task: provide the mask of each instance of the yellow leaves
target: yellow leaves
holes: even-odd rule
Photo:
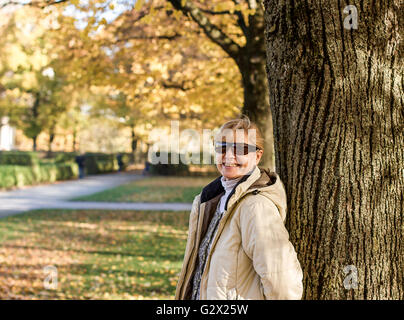
[[[181,11],[177,10],[174,10],[173,15],[174,18],[178,21],[180,20],[183,15]]]
[[[129,117],[135,115],[138,122],[159,121],[160,125],[165,125],[163,117],[153,119],[164,107],[169,113],[167,117],[179,117],[179,111],[184,115],[196,108],[201,115],[201,121],[221,121],[229,105],[238,105],[243,96],[238,68],[221,49],[204,36],[195,23],[185,18],[181,11],[173,9],[167,1],[163,5],[171,9],[173,14],[167,17],[166,10],[155,9],[155,3],[149,3],[143,0],[138,0],[134,2],[135,14],[123,14],[113,21],[99,18],[109,10],[118,12],[118,2],[111,0],[108,7],[97,9],[96,5],[81,9],[84,18],[59,16],[60,31],[52,32],[52,38],[45,38],[49,46],[40,54],[48,57],[46,62],[22,52],[20,57],[14,54],[6,54],[7,57],[18,60],[17,64],[40,66],[54,59],[69,81],[73,82],[78,86],[90,84],[109,87],[101,93],[106,97],[102,99],[92,92],[87,95],[99,108],[110,108],[114,112],[120,107]],[[232,1],[203,2],[209,10],[223,11],[227,10],[232,11],[240,9],[244,13],[247,6],[235,6]],[[211,17],[213,22],[218,22],[225,32],[231,34],[235,41],[242,43],[242,37],[237,36],[237,30],[224,15]],[[128,96],[126,109],[108,98],[110,88]],[[181,35],[173,41],[159,40],[131,39],[127,41],[121,41],[133,35],[139,35],[152,38],[177,34]],[[39,48],[35,37],[45,30],[41,21],[41,27],[26,39],[29,48]],[[139,13],[150,9],[150,13],[144,19],[134,22]],[[88,28],[77,30],[74,24],[80,21],[84,26],[87,18]],[[174,87],[185,87],[187,91],[165,88],[167,82]],[[80,0],[73,0],[72,4],[79,6]],[[182,0],[182,5],[186,5],[186,1]],[[117,32],[118,28],[125,31]]]
[[[135,10],[139,11],[142,7],[144,4],[144,0],[136,0],[136,2],[134,8]]]
[[[21,82],[21,87],[25,89],[29,89],[34,88],[38,86],[38,84],[35,73],[31,72],[26,72],[28,73],[25,73],[23,78]]]
[[[107,24],[107,20],[104,18],[102,18],[99,23],[99,25],[106,25]]]
[[[76,42],[76,40],[75,39],[71,39],[68,43],[68,47],[71,48],[73,48],[75,46]]]
[[[202,113],[203,111],[203,107],[201,105],[195,104],[191,104],[190,106],[190,110],[196,113]]]
[[[88,26],[91,26],[95,24],[96,20],[97,19],[93,16],[92,16],[88,18]]]
[[[149,67],[150,71],[154,72],[156,71],[161,72],[165,72],[167,70],[167,66],[163,65],[163,63],[158,61],[159,60],[155,60],[155,61],[150,62]],[[175,59],[174,57],[173,59]]]
[[[223,2],[216,4],[214,7],[214,11],[218,12],[222,11],[226,11],[229,10],[234,11],[234,5],[228,2]]]
[[[183,56],[181,54],[177,53],[172,57],[172,62],[175,63],[181,63],[181,62],[183,58]]]
[[[131,72],[135,74],[140,75],[145,73],[145,71],[142,66],[142,65],[136,62],[134,62],[133,64],[132,62],[131,68]]]
[[[254,14],[256,10],[252,9],[249,9],[246,3],[241,3],[235,4],[234,2],[230,2],[226,1],[228,2],[221,2],[215,5],[214,7],[214,11],[219,12],[224,11],[228,11],[232,14],[236,11],[240,11],[246,17],[248,17],[248,15]]]

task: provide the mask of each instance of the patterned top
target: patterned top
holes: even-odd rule
[[[196,270],[193,279],[192,300],[200,300],[200,285],[202,274],[204,270],[207,258],[211,248],[212,242],[217,231],[218,226],[221,219],[223,215],[223,212],[220,213],[220,202],[219,202],[215,213],[208,227],[206,234],[201,243],[199,247],[198,254],[198,262]]]

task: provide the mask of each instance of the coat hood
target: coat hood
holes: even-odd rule
[[[249,192],[251,189],[253,193],[258,193],[266,197],[274,203],[277,207],[282,218],[283,222],[285,222],[286,218],[287,207],[286,194],[284,186],[280,178],[276,173],[271,171],[267,169],[259,168],[260,172],[260,176],[249,188]]]

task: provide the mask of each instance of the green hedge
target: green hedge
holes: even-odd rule
[[[158,163],[154,164],[150,163],[149,172],[150,174],[155,175],[184,175],[189,174],[189,166],[181,161],[181,155],[178,156],[179,162],[178,164],[172,164],[171,161],[171,153],[163,152],[158,152],[157,151],[156,156],[161,159],[165,162],[163,159],[168,159],[169,164],[162,163]],[[153,163],[156,160],[152,159]]]
[[[12,165],[29,166],[33,166],[39,164],[39,158],[37,153],[35,152],[10,151],[0,151],[0,165]]]
[[[53,160],[56,163],[63,163],[72,162],[74,163],[76,158],[78,155],[77,153],[73,152],[61,152],[55,154]]]
[[[0,188],[23,187],[21,186],[33,185],[38,183],[53,182],[60,180],[64,180],[78,178],[78,166],[74,163],[63,163],[59,164],[47,164],[31,166],[4,165],[0,165]]]
[[[86,173],[89,174],[107,173],[108,172],[118,171],[119,168],[117,159],[115,154],[90,153],[85,153],[85,165]]]
[[[78,178],[78,166],[75,161],[78,154],[73,152],[69,153],[60,152],[55,154],[54,157],[47,159],[39,159],[38,153],[34,152],[10,151],[2,151],[0,154],[0,188],[20,187],[39,183],[54,182],[60,180],[65,180]],[[85,153],[85,169],[87,174],[94,174],[118,171],[119,168],[116,154],[90,153]],[[123,154],[122,157],[123,170],[127,167],[130,161],[130,154]]]

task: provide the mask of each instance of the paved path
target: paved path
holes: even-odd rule
[[[99,202],[90,202],[66,201],[69,199],[81,196],[85,196],[118,186],[119,185],[144,178],[141,174],[129,172],[117,173],[88,176],[83,179],[60,182],[52,184],[27,187],[21,189],[10,191],[0,192],[0,218],[10,215],[24,212],[29,210],[49,208],[56,209],[96,209],[119,210],[168,210],[179,211],[191,209],[191,204],[185,203],[121,203]]]

